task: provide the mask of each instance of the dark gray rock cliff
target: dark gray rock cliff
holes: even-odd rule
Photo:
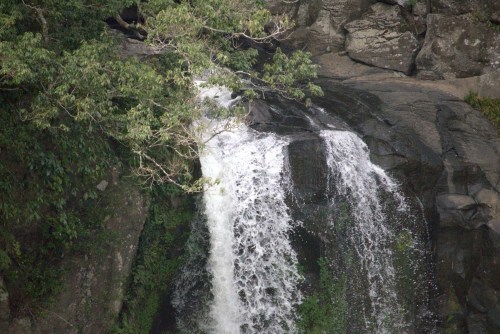
[[[500,329],[498,325],[500,261],[500,236],[499,232],[500,206],[499,194],[500,142],[496,129],[477,111],[453,96],[434,89],[427,89],[410,84],[397,83],[323,80],[325,97],[317,99],[317,104],[326,110],[327,115],[315,115],[317,122],[355,131],[369,146],[372,160],[387,170],[401,182],[408,197],[416,197],[421,201],[431,235],[433,258],[433,273],[437,287],[431,291],[430,308],[436,312],[438,329],[443,332],[466,333],[497,333]],[[314,214],[328,209],[325,200],[326,171],[324,151],[316,131],[305,118],[304,114],[313,115],[312,111],[286,101],[272,102],[279,107],[257,104],[250,118],[255,129],[290,135],[294,138],[289,150],[291,171],[293,176],[295,200],[303,204],[296,218],[305,222],[308,232],[304,232],[298,247],[306,256],[318,257],[325,242],[324,229],[315,223],[321,219]]]

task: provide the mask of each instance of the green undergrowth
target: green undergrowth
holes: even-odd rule
[[[303,301],[299,308],[299,314],[300,318],[298,325],[300,333],[309,334],[330,334],[345,333],[347,329],[347,313],[346,290],[347,277],[344,273],[338,277],[334,277],[330,270],[326,259],[321,258],[318,262],[320,269],[320,280],[318,290],[314,292]]]
[[[189,235],[189,224],[192,218],[193,206],[192,198],[181,194],[177,188],[169,185],[158,185],[152,189],[152,200],[149,215],[142,233],[138,253],[128,285],[124,306],[119,324],[113,329],[113,333],[150,333],[156,317],[161,310],[161,303],[170,292],[173,286],[173,280],[185,258],[184,253],[184,245]],[[174,317],[170,314],[162,314],[162,317]]]
[[[500,99],[496,99],[484,97],[480,97],[477,92],[471,92],[464,97],[464,101],[471,105],[473,107],[481,111],[492,123],[499,131],[500,129]]]
[[[0,115],[0,276],[4,277],[8,289],[12,315],[35,314],[50,305],[56,293],[62,289],[62,279],[65,269],[61,265],[63,258],[97,248],[105,212],[99,206],[102,197],[96,187],[114,162],[113,154],[106,137],[99,135],[83,125],[73,124],[71,132],[56,128],[42,130],[24,121],[17,110],[1,110]],[[0,95],[0,103],[4,105],[9,103],[9,98]]]

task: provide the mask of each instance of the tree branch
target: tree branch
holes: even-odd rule
[[[42,31],[42,35],[45,42],[48,42],[49,38],[49,34],[48,23],[45,17],[41,8],[33,6],[30,5],[25,3],[24,0],[22,0],[23,4],[27,7],[33,10],[37,13],[38,20],[41,25]]]
[[[133,24],[130,24],[125,21],[121,16],[120,14],[116,14],[115,17],[115,19],[120,26],[127,30],[129,30],[133,32],[136,37],[142,40],[146,39],[145,38],[145,36],[139,32],[138,28]]]

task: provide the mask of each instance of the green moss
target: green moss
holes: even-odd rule
[[[399,253],[404,253],[411,249],[413,246],[413,238],[410,232],[406,231],[403,231],[397,235],[395,244],[396,250]]]
[[[445,334],[458,334],[463,332],[461,328],[463,324],[463,320],[461,315],[456,317],[461,313],[462,309],[455,292],[455,290],[453,287],[449,287],[447,290],[448,299],[445,306],[448,316],[443,324]]]
[[[500,99],[496,99],[481,97],[475,92],[471,92],[464,97],[464,101],[471,105],[473,107],[481,111],[492,123],[497,129],[500,129]]]
[[[337,215],[335,218],[335,224],[334,222],[335,229],[337,233],[345,233],[353,226],[354,222],[351,215],[349,205],[345,202],[343,201],[339,204],[338,209]]]
[[[320,280],[319,289],[305,299],[299,308],[300,319],[298,323],[300,333],[315,334],[332,334],[345,333],[347,329],[347,304],[345,295],[346,291],[346,282],[347,278],[345,274],[338,277],[334,277],[331,272],[325,259],[321,258],[318,263],[320,267]]]
[[[500,31],[500,24],[497,23],[490,20],[490,16],[488,13],[480,11],[475,11],[477,12],[472,13],[474,19],[477,23],[481,23],[486,25],[489,28],[498,31]]]

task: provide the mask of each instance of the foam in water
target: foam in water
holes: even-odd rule
[[[398,205],[397,210],[402,211],[408,210],[404,197],[399,192],[396,183],[379,167],[370,162],[368,148],[364,142],[352,132],[345,131],[323,130],[319,134],[325,142],[327,162],[330,171],[329,178],[329,186],[336,191],[335,195],[345,197],[350,204],[354,221],[353,230],[351,234],[352,242],[367,274],[372,313],[375,324],[369,324],[378,333],[389,333],[396,329],[402,331],[406,326],[400,312],[402,308],[398,300],[396,289],[395,269],[393,262],[393,256],[390,246],[395,237],[385,213],[381,198],[382,192],[389,194]]]
[[[293,225],[285,201],[283,181],[286,141],[272,134],[259,133],[243,125],[233,126],[231,130],[213,136],[211,131],[212,127],[218,128],[215,121],[206,129],[206,137],[210,138],[200,156],[203,176],[218,181],[216,185],[206,187],[203,198],[210,237],[210,253],[208,261],[208,269],[212,277],[212,288],[213,300],[210,305],[209,316],[212,320],[206,330],[219,334],[252,333],[285,333],[294,332],[294,309],[302,300],[297,286],[301,278],[296,269],[297,261],[296,253],[292,249],[288,235]]]

